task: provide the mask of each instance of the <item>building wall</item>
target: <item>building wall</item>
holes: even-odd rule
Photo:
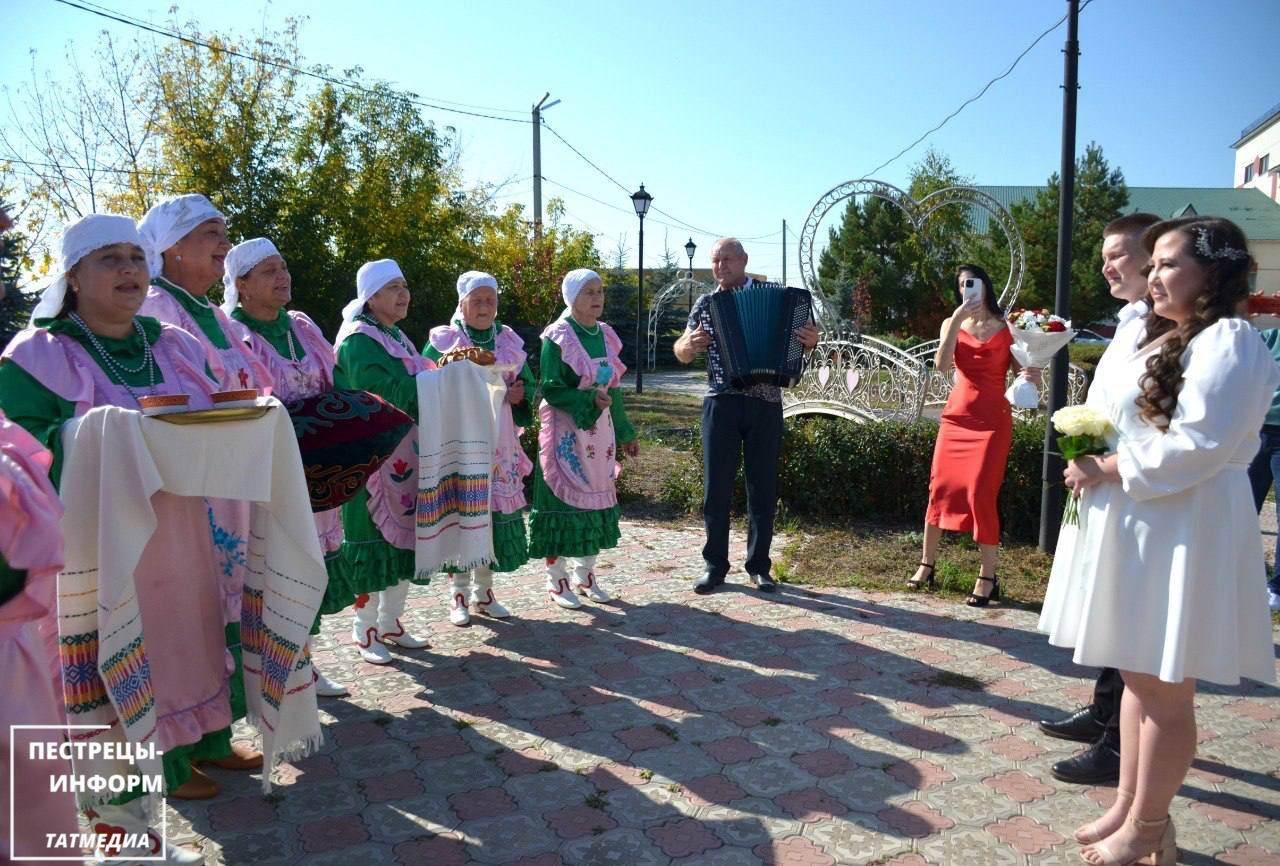
[[[1280,241],[1274,240],[1251,241],[1249,245],[1250,252],[1257,264],[1257,269],[1254,288],[1269,295],[1280,294]]]
[[[1280,114],[1277,114],[1268,125],[1259,129],[1248,138],[1235,146],[1235,163],[1232,185],[1237,188],[1253,187],[1260,190],[1274,201],[1280,201],[1280,136]],[[1246,173],[1251,177],[1246,180]]]

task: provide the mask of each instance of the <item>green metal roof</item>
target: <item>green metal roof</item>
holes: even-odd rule
[[[1273,201],[1257,188],[1141,187],[1129,186],[1129,205],[1124,209],[1125,213],[1145,211],[1167,218],[1193,214],[1224,217],[1236,223],[1252,241],[1280,241],[1280,203]],[[1044,186],[977,186],[978,190],[990,195],[1007,208],[1014,202],[1032,199]]]

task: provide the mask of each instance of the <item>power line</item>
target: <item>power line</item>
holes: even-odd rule
[[[935,126],[924,133],[889,159],[865,174],[864,177],[874,177],[879,171],[895,161],[918,145],[931,135],[939,130],[968,106],[982,97],[997,82],[1009,76],[1024,57],[1044,38],[1063,24],[1066,20],[1068,14],[1064,14],[1057,22],[1042,32],[1018,55],[1004,72],[988,81],[977,94],[967,99]],[[1078,10],[1082,12],[1093,0],[1085,0]]]
[[[53,1],[69,7],[211,51],[221,53],[289,72],[372,95],[381,95],[376,91],[356,83],[260,56],[255,56],[226,47],[215,45],[193,37],[167,30],[139,20],[133,20],[105,7],[94,8],[69,0],[55,0]],[[514,123],[531,124],[531,120],[523,118],[505,117],[446,106],[394,91],[392,95],[408,103],[436,110],[480,118]]]
[[[163,28],[95,3],[70,0],[53,0],[68,7],[214,52],[224,54],[371,95],[381,95],[376,91],[356,83],[261,56],[255,56]],[[430,101],[393,91],[392,96],[411,104],[435,110],[486,119],[531,125],[532,120],[521,117],[505,117],[438,104],[449,100]],[[626,194],[631,195],[627,188],[544,121],[542,125],[576,155]],[[677,225],[663,224],[673,228],[684,228],[709,237],[723,237],[723,233],[705,230],[654,206],[653,211],[665,216]],[[190,177],[178,174],[152,171],[155,176]],[[126,174],[131,172],[124,169],[102,169]],[[46,167],[68,168],[50,164]],[[510,111],[506,109],[491,109],[499,111]]]

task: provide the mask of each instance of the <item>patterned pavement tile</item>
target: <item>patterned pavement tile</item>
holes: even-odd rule
[[[559,770],[514,777],[505,782],[504,787],[515,799],[523,811],[542,811],[550,808],[581,804],[589,796],[595,793],[595,788],[585,777]]]
[[[620,828],[600,835],[583,837],[569,842],[561,849],[563,860],[572,866],[650,866],[664,866],[669,860],[641,831],[629,828]]]
[[[812,785],[816,779],[789,760],[773,757],[766,757],[728,768],[724,773],[749,793],[755,796],[770,798]]]
[[[393,847],[393,855],[397,863],[407,866],[429,863],[435,866],[463,866],[467,860],[467,854],[464,842],[459,838],[452,836],[436,836],[403,842]]]
[[[688,858],[683,858],[672,861],[672,866],[763,866],[763,862],[751,849],[727,846],[722,846]]]
[[[483,863],[505,864],[526,855],[548,853],[556,850],[560,843],[558,838],[542,820],[529,815],[521,814],[464,822],[458,830],[465,840],[467,849],[472,858]]]
[[[817,778],[822,779],[826,778],[856,769],[857,765],[855,761],[845,753],[831,749],[821,749],[792,756],[792,762],[799,767]]]
[[[883,824],[904,836],[920,838],[954,827],[956,822],[938,812],[923,802],[916,800],[887,808],[876,815]]]
[[[767,866],[835,866],[836,861],[807,839],[797,836],[765,843],[756,848],[755,852]]]
[[[1237,866],[1280,866],[1280,854],[1276,854],[1250,844],[1243,844],[1218,854],[1217,860],[1222,863]]]
[[[986,827],[987,831],[1001,841],[1023,854],[1034,855],[1065,842],[1065,838],[1048,827],[1025,816],[1020,815],[998,821]]]
[[[801,823],[809,824],[831,819],[846,814],[849,810],[841,803],[823,791],[816,788],[811,788],[784,794],[774,801]]]
[[[910,798],[912,790],[877,766],[862,766],[855,770],[823,780],[819,783],[819,787],[834,796],[851,810],[875,814],[888,805]]]
[[[983,829],[970,827],[959,827],[919,841],[919,851],[928,862],[942,864],[982,864],[986,866],[1022,866],[1027,861],[1024,856],[1010,847],[1000,844]]]
[[[571,839],[591,833],[603,832],[618,827],[617,823],[607,814],[599,809],[583,805],[561,808],[545,813],[543,817],[548,824],[561,838]]]
[[[314,853],[347,848],[368,841],[370,837],[364,824],[358,815],[333,816],[302,824],[299,829],[305,852]]]
[[[807,826],[803,834],[841,864],[868,863],[876,862],[911,850],[911,839],[905,838],[896,830],[882,823],[874,816],[851,813],[843,817]]]
[[[220,845],[219,860],[227,864],[286,864],[298,862],[303,853],[302,842],[298,837],[298,830],[295,824],[277,823],[246,828],[239,832],[217,832]],[[177,838],[175,833],[172,842],[187,843],[186,839]],[[209,845],[204,849],[207,856],[213,846]]]
[[[1048,772],[1078,746],[1044,738],[1031,723],[1089,701],[1093,675],[1035,633],[1035,613],[1014,608],[973,612],[949,599],[788,585],[772,598],[748,591],[736,572],[726,590],[704,598],[688,592],[695,569],[680,566],[701,543],[701,531],[626,523],[622,545],[596,564],[622,602],[568,613],[546,602],[538,562],[503,580],[501,596],[515,617],[457,629],[447,623],[443,585],[412,590],[405,623],[431,637],[431,650],[399,653],[388,667],[365,666],[348,639],[349,615],[327,617],[312,647],[328,675],[353,685],[352,696],[320,702],[327,743],[314,756],[276,767],[277,790],[264,800],[255,774],[215,772],[223,791],[214,801],[169,804],[170,838],[204,850],[209,865],[381,863],[534,866],[654,864],[684,866],[759,866],[764,863],[874,863],[878,866],[1062,866],[1079,861],[1071,831],[1097,817],[1115,792],[1058,784]],[[1200,756],[1172,808],[1184,861],[1276,866],[1280,859],[1280,690],[1251,682],[1233,689],[1207,685],[1197,696]],[[944,675],[976,677],[984,687],[969,692]]]
[[[1020,804],[1044,798],[1056,792],[1055,788],[1020,770],[1012,770],[983,780],[983,784]]]
[[[517,809],[516,803],[504,789],[497,787],[493,787],[474,791],[459,792],[448,797],[449,805],[461,821],[469,821],[473,819],[493,817],[514,813]]]
[[[741,737],[733,737],[702,744],[702,749],[715,760],[723,764],[734,764],[762,757],[766,754],[758,745]]]
[[[801,752],[811,752],[822,748],[827,742],[827,738],[814,732],[808,728],[798,724],[779,724],[755,728],[747,733],[747,738],[770,755],[786,757]]]
[[[449,833],[457,827],[459,820],[442,796],[429,794],[416,797],[371,805],[363,811],[362,817],[373,838],[381,842],[396,844],[429,835]]]
[[[504,781],[505,775],[497,766],[477,753],[470,753],[438,761],[423,762],[415,768],[415,773],[422,778],[429,792],[446,795],[460,791],[499,785]]]
[[[661,850],[666,856],[675,858],[701,854],[706,851],[722,846],[722,841],[699,821],[692,818],[683,818],[648,829],[646,834]]]
[[[774,802],[747,797],[728,806],[714,806],[698,809],[697,817],[729,846],[753,848],[772,839],[799,834],[804,826],[785,812]]]

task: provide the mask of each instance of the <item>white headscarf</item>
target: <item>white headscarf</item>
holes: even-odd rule
[[[562,297],[566,304],[562,317],[571,316],[572,306],[577,297],[585,286],[594,280],[601,280],[597,272],[586,268],[578,268],[566,274],[562,281]]]
[[[33,311],[31,320],[55,317],[62,309],[67,289],[67,274],[82,258],[98,249],[120,243],[132,243],[145,250],[146,246],[133,220],[127,217],[109,214],[90,214],[65,227],[61,240],[60,256],[54,281],[42,292],[41,299]],[[148,273],[139,274],[140,284],[145,287],[148,281]]]
[[[356,283],[356,297],[342,309],[343,322],[352,322],[362,311],[367,301],[382,288],[395,278],[405,278],[398,264],[393,259],[382,259],[365,263],[358,269]]]
[[[188,194],[168,198],[158,203],[149,210],[138,225],[138,229],[146,241],[149,268],[152,274],[159,275],[163,268],[162,254],[202,223],[211,219],[225,220],[225,216],[204,196],[199,194]]]
[[[489,287],[498,292],[498,284],[495,277],[485,272],[477,271],[468,271],[459,276],[457,280],[457,293],[459,304],[471,292],[478,288]]]
[[[229,316],[239,304],[239,296],[236,284],[236,279],[247,274],[254,267],[268,257],[280,255],[272,241],[266,238],[254,238],[232,247],[224,261],[224,302],[221,306],[224,312]]]
[[[482,287],[492,288],[496,294],[499,290],[496,278],[486,272],[476,271],[468,271],[459,276],[457,280],[457,291],[458,301],[452,321],[457,324],[465,324],[465,318],[462,308],[462,301],[473,291]]]

